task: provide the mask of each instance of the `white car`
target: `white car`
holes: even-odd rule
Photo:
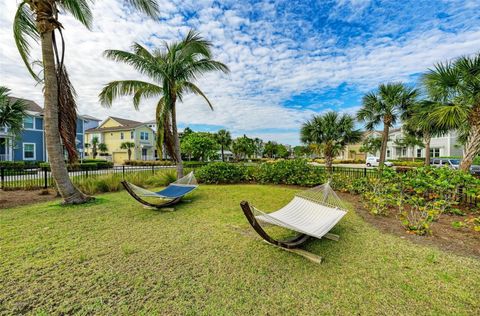
[[[378,157],[368,157],[366,160],[366,166],[369,167],[378,167],[379,165],[380,158]],[[393,166],[393,163],[388,161],[386,161],[384,162],[385,166],[389,167]]]

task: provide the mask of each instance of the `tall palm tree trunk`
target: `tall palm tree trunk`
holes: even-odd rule
[[[173,104],[171,113],[172,119],[172,133],[174,138],[175,146],[175,150],[174,148],[176,159],[176,164],[177,178],[179,179],[183,177],[184,176],[183,163],[181,155],[180,146],[180,139],[178,133],[176,119],[176,107],[174,102]]]
[[[83,203],[91,199],[76,188],[70,180],[64,159],[63,150],[60,139],[58,116],[58,85],[57,81],[55,63],[52,37],[53,35],[53,30],[48,30],[41,33],[41,42],[44,71],[44,122],[46,146],[50,163],[52,175],[56,183],[59,192],[63,199],[65,204],[74,204]]]
[[[465,144],[464,155],[460,165],[460,170],[467,172],[469,172],[471,166],[476,156],[480,151],[480,104],[473,109],[469,119],[470,121],[470,129],[469,134],[467,140]]]
[[[385,165],[384,164],[386,157],[387,145],[389,133],[389,125],[388,120],[384,120],[384,129],[382,135],[382,142],[380,151],[380,155],[379,168],[381,168]]]
[[[425,160],[424,165],[428,167],[430,164],[431,159],[430,150],[431,140],[431,136],[429,133],[425,133],[424,137],[425,153]]]
[[[224,146],[222,143],[221,148],[222,161],[224,162],[225,161],[224,156]]]

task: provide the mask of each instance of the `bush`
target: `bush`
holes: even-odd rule
[[[175,164],[175,163],[171,161],[161,160],[126,160],[125,163],[125,165],[136,166],[170,166]]]
[[[394,166],[405,167],[423,167],[424,165],[424,161],[413,161],[395,160],[390,160],[390,162],[392,162]]]
[[[96,170],[100,169],[97,163],[87,162],[89,163],[82,163],[68,164],[67,166],[67,170],[70,171],[77,171],[92,170]],[[45,168],[48,170],[50,170],[50,164],[48,163],[42,163],[38,165],[41,168]]]
[[[32,168],[36,168],[43,162],[39,162],[11,161],[0,161],[0,167],[4,167],[8,169],[21,169]]]
[[[312,186],[320,184],[325,182],[327,178],[324,170],[308,164],[306,160],[302,159],[293,159],[291,160],[282,160],[274,162],[266,163],[261,164],[258,168],[254,170],[253,179],[261,183],[286,184],[293,185]]]
[[[97,168],[100,169],[106,169],[113,168],[114,163],[109,161],[98,159],[84,159],[83,161],[84,165],[86,163],[93,163],[97,164]]]
[[[248,176],[249,172],[247,167],[239,164],[234,164],[223,162],[214,162],[200,168],[196,172],[196,178],[201,182],[209,184],[228,184],[244,182],[249,180]]]

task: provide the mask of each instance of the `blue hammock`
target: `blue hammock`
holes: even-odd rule
[[[154,193],[160,197],[171,199],[182,197],[187,194],[196,189],[198,187],[195,185],[182,185],[170,184],[169,186],[162,190]]]

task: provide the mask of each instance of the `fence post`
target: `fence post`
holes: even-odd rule
[[[0,172],[1,176],[0,174],[1,180],[1,189],[4,189],[4,182],[5,178],[4,180],[5,174],[5,167],[1,166],[3,167],[0,167]]]
[[[48,178],[47,167],[44,167],[42,168],[44,172],[44,189],[47,189],[48,187]]]
[[[152,163],[152,174],[156,173],[155,172],[155,167]]]
[[[125,179],[125,165],[122,165],[122,178]]]
[[[364,177],[367,177],[367,168],[364,168]]]
[[[88,168],[85,169],[86,178],[88,178]]]

